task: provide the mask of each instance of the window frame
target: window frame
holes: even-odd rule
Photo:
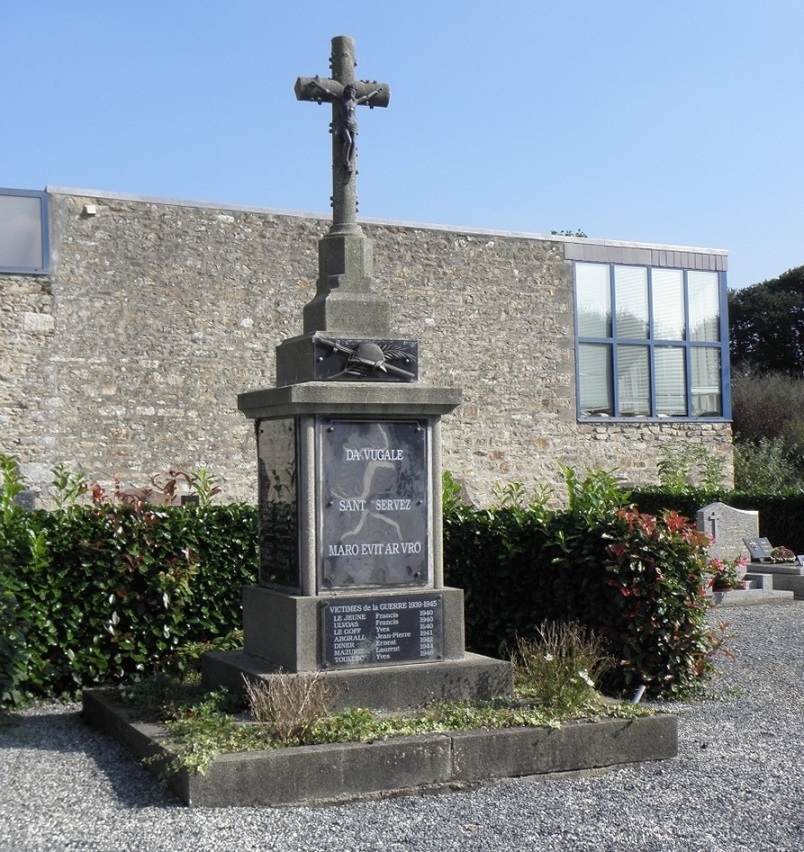
[[[50,251],[49,228],[48,196],[46,191],[12,189],[8,188],[0,188],[0,196],[8,196],[39,199],[39,213],[41,248],[41,266],[18,266],[4,265],[0,260],[0,274],[31,275],[42,276],[50,273]],[[0,227],[2,227],[2,220],[0,220]]]
[[[573,260],[573,295],[575,351],[576,409],[578,422],[722,422],[731,420],[731,405],[726,273],[722,271],[607,261],[603,262]],[[648,304],[648,333],[646,338],[618,337],[615,274],[617,266],[646,269]],[[582,265],[608,267],[608,296],[611,312],[608,336],[592,336],[579,334],[580,316],[578,301],[578,266]],[[610,383],[613,414],[582,414],[581,402],[580,347],[585,344],[607,346],[611,368]],[[649,414],[620,415],[620,395],[618,369],[618,349],[623,346],[647,347],[648,358]],[[653,270],[671,269],[682,273],[684,332],[683,339],[655,337],[654,300],[653,295],[654,279]],[[719,311],[717,340],[694,340],[689,327],[690,315],[690,295],[689,274],[705,271],[717,277]],[[683,349],[686,414],[678,415],[657,413],[656,350],[667,347]],[[719,355],[719,370],[721,413],[717,415],[694,415],[692,353],[694,349],[716,350]]]

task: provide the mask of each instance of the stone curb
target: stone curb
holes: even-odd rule
[[[792,591],[774,589],[770,590],[762,589],[716,591],[712,593],[713,604],[718,607],[727,607],[761,605],[768,604],[791,604],[794,600],[794,595]]]
[[[674,715],[659,714],[631,720],[615,719],[567,723],[560,728],[516,728],[390,738],[367,743],[330,744],[224,755],[215,760],[204,776],[183,770],[168,776],[168,787],[189,807],[262,807],[319,805],[451,789],[461,789],[494,780],[606,768],[624,764],[673,758],[678,755],[678,719]],[[165,731],[157,725],[128,721],[125,711],[99,690],[86,690],[83,697],[83,719],[117,740],[138,758],[157,758],[148,764],[157,775],[164,769],[166,752],[160,743]]]

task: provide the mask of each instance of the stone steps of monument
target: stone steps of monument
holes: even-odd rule
[[[784,588],[777,588],[775,575],[769,573],[748,571],[743,578],[745,588],[732,590],[711,592],[717,606],[740,606],[771,603],[785,603],[792,602],[797,596],[792,590]],[[804,587],[801,594],[804,595]]]
[[[754,576],[764,577],[770,580],[773,590],[784,591],[791,593],[798,600],[804,599],[804,568],[795,564],[785,563],[749,563],[748,572]]]

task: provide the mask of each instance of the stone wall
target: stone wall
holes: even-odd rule
[[[150,475],[172,466],[207,469],[221,480],[226,499],[255,500],[255,450],[251,424],[237,411],[236,393],[274,385],[274,346],[301,331],[302,306],[315,294],[318,240],[329,228],[325,219],[253,209],[217,207],[50,189],[52,268],[48,276],[0,275],[0,422],[3,451],[17,454],[28,482],[46,492],[53,466],[61,461],[103,482],[117,475],[125,484],[145,485]],[[479,503],[489,500],[493,483],[517,479],[529,485],[558,483],[558,464],[611,469],[637,484],[656,481],[657,444],[701,443],[724,455],[731,472],[731,434],[729,423],[580,423],[576,422],[571,273],[566,238],[467,232],[431,227],[364,222],[363,231],[374,240],[376,283],[392,304],[393,336],[420,340],[421,382],[463,387],[465,403],[444,421],[444,462]]]

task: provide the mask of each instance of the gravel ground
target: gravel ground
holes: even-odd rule
[[[110,739],[83,725],[74,706],[44,705],[0,721],[0,850],[4,852],[105,850],[190,850],[194,852],[266,850],[490,850],[685,850],[804,850],[804,649],[804,602],[720,609],[716,616],[730,621],[732,660],[722,659],[723,674],[712,685],[710,697],[690,705],[665,705],[680,715],[678,758],[623,768],[592,777],[508,781],[467,792],[306,809],[187,809]]]

